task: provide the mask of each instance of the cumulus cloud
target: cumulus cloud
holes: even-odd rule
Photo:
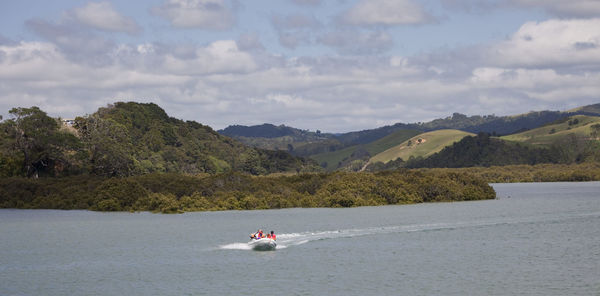
[[[436,19],[432,15],[425,11],[424,8],[411,0],[362,0],[342,15],[340,19],[342,23],[353,25],[378,26],[410,25],[423,24],[432,22]]]
[[[493,45],[487,52],[487,57],[497,65],[517,67],[538,68],[569,67],[569,68],[580,67],[586,68],[593,67],[600,70],[600,18],[592,19],[550,20],[542,22],[529,22],[523,25],[507,40]]]
[[[231,9],[224,0],[166,0],[162,5],[154,8],[153,12],[158,15],[163,17],[169,21],[174,27],[189,28],[197,28],[215,30],[223,30],[230,29],[234,23],[234,16]]]
[[[386,31],[355,28],[327,31],[311,36],[315,41],[349,55],[291,57],[272,54],[265,50],[257,33],[243,34],[237,40],[218,40],[205,45],[187,44],[170,45],[153,42],[126,44],[104,39],[85,30],[66,24],[35,20],[28,21],[27,26],[46,41],[0,43],[0,110],[8,110],[12,107],[37,105],[54,116],[70,117],[94,112],[97,108],[118,100],[151,101],[163,107],[172,116],[201,122],[220,129],[230,124],[282,123],[306,129],[340,132],[372,128],[386,124],[423,121],[447,116],[455,112],[470,114],[515,114],[531,109],[559,109],[597,102],[600,91],[600,19],[554,20],[526,23],[504,40],[465,48],[441,49],[433,53],[410,56],[387,56],[382,54],[394,42]],[[302,31],[302,22],[284,23],[287,29]]]
[[[123,32],[131,34],[135,34],[141,31],[141,29],[133,19],[125,17],[120,14],[115,10],[110,2],[91,2],[83,7],[73,9],[69,14],[71,17],[80,23],[99,30],[117,32]]]
[[[109,64],[112,62],[108,54],[116,47],[115,43],[91,32],[83,30],[68,23],[54,23],[38,19],[33,19],[25,22],[26,27],[41,37],[55,45],[70,59],[80,62],[98,66]]]

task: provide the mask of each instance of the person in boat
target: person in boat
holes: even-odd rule
[[[263,234],[262,235],[262,231],[263,230],[259,229],[254,233],[250,234],[250,238],[253,239],[260,239]]]
[[[276,240],[276,234],[275,236],[274,231],[271,231],[270,234],[267,234],[267,237],[273,240]]]
[[[250,235],[251,239],[257,239],[257,240],[265,237],[264,233],[263,233],[262,229],[260,229],[255,233]]]

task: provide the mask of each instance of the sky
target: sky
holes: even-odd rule
[[[369,129],[391,124],[421,122],[450,116],[455,112],[470,115],[512,115],[541,110],[564,110],[600,102],[600,0],[224,0],[130,0],[126,1],[40,0],[0,1],[0,114],[7,120],[10,108],[38,106],[53,117],[71,118],[88,114],[117,101],[153,102],[162,107],[172,117],[200,122],[219,130],[233,124],[249,125],[269,123],[325,132],[344,132]]]

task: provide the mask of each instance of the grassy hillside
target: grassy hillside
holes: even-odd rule
[[[574,113],[586,115],[591,115],[600,116],[600,104],[592,104],[594,105],[589,105],[572,109],[566,112],[573,113]]]
[[[400,158],[407,161],[411,156],[416,157],[426,157],[440,151],[445,147],[451,145],[465,137],[474,134],[457,130],[438,130],[418,135],[398,145],[384,151],[371,158],[370,163],[381,162],[385,163]]]
[[[400,144],[409,139],[419,134],[420,132],[416,130],[400,130],[380,139],[364,145],[356,145],[335,151],[313,155],[310,157],[315,160],[329,171],[335,170],[346,161],[368,157],[378,154],[390,148]]]
[[[483,167],[524,164],[557,163],[563,158],[558,150],[541,147],[523,143],[507,141],[497,138],[485,133],[481,133],[476,136],[467,136],[455,143],[444,148],[439,152],[432,155],[426,158],[419,158],[409,159],[407,163],[403,164],[406,168],[421,168],[425,167],[434,168],[453,168],[483,166]],[[389,164],[394,164],[394,162],[389,162]]]
[[[518,142],[522,142],[537,145],[550,145],[570,135],[576,135],[584,137],[590,137],[594,134],[594,139],[598,135],[593,133],[599,129],[592,126],[600,123],[600,117],[580,115],[576,115],[542,127],[519,133],[501,137],[501,139]]]

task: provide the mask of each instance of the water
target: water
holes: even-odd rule
[[[255,295],[259,294],[312,295],[600,295],[600,182],[582,183],[493,184],[499,196],[497,200],[342,209],[296,209],[237,212],[188,213],[181,215],[165,215],[145,213],[102,213],[82,211],[21,210],[0,210],[0,295]],[[258,252],[248,250],[246,243],[248,234],[259,227],[278,232],[278,251]]]

